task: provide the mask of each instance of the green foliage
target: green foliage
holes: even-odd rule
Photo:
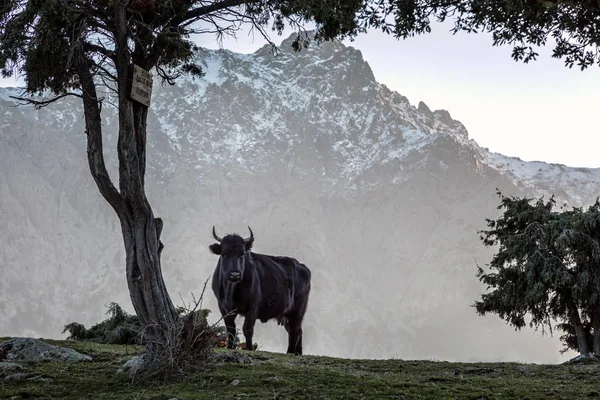
[[[69,332],[68,340],[72,340],[89,341],[108,344],[142,344],[143,340],[142,334],[142,329],[137,315],[131,315],[126,312],[115,302],[111,302],[108,307],[107,318],[101,322],[94,325],[88,330],[81,323],[73,322],[65,326],[63,333]],[[207,308],[196,311],[194,323],[196,327],[204,328],[204,325],[208,326],[207,318],[210,312]],[[183,307],[177,307],[178,314],[185,317],[189,315],[189,311]],[[219,328],[214,328],[216,334]]]
[[[542,197],[532,204],[530,199],[504,196],[498,191],[501,202],[499,208],[505,211],[497,220],[486,219],[489,230],[482,231],[481,239],[485,246],[497,246],[498,250],[489,265],[490,272],[478,267],[477,277],[492,291],[482,295],[481,301],[475,301],[475,308],[480,315],[495,313],[519,330],[527,325],[527,317],[531,327],[552,329],[552,321],[559,321],[558,328],[566,333],[561,338],[567,349],[580,350],[574,327],[579,326],[589,335],[584,339],[590,348],[592,343],[591,328],[600,308],[600,205],[598,201],[586,210],[575,208],[571,210],[554,211],[555,201],[553,197],[544,202]]]
[[[63,333],[69,332],[68,340],[86,340],[109,344],[138,344],[142,343],[140,322],[137,316],[126,313],[117,303],[111,302],[108,307],[107,318],[103,321],[94,325],[88,331],[83,325],[76,322],[71,323],[65,326]]]
[[[148,69],[155,67],[162,78],[171,83],[182,73],[202,75],[201,67],[192,61],[196,45],[188,38],[191,34],[211,32],[218,36],[233,34],[244,24],[250,24],[265,36],[268,25],[280,35],[286,25],[299,29],[299,35],[292,45],[297,51],[309,44],[309,38],[303,34],[302,25],[310,21],[316,22],[315,41],[351,37],[372,27],[401,38],[431,32],[431,20],[454,19],[453,32],[492,32],[494,45],[509,45],[513,47],[512,58],[527,62],[539,56],[533,47],[554,42],[553,57],[563,58],[567,66],[577,65],[582,69],[600,63],[600,4],[595,0],[538,0],[534,1],[472,0],[453,1],[443,0],[420,1],[414,0],[389,1],[355,0],[223,0],[210,3],[194,0],[148,0],[144,1],[102,0],[5,0],[0,8],[0,71],[4,77],[19,73],[25,76],[28,94],[48,90],[60,94],[79,87],[76,65],[80,63],[87,65],[95,75],[109,81],[117,77],[115,62],[137,63]],[[126,5],[126,41],[129,51],[128,60],[118,60],[119,22],[117,9]]]
[[[545,203],[540,199],[534,205],[530,204],[530,200],[505,197],[499,193],[502,199],[500,207],[505,209],[504,215],[496,221],[486,220],[490,230],[481,232],[486,236],[480,236],[485,246],[499,245],[499,251],[494,255],[489,268],[498,272],[487,274],[479,267],[477,275],[484,284],[496,290],[482,296],[482,301],[476,303],[477,313],[497,312],[500,317],[519,329],[526,325],[525,317],[528,313],[532,317],[530,325],[540,326],[548,322],[553,311],[548,308],[553,293],[542,284],[544,280],[551,281],[562,259],[554,256],[555,249],[551,247],[552,242],[545,227],[552,216],[553,198]]]
[[[576,65],[583,69],[600,63],[600,54],[598,50],[600,43],[600,3],[595,0],[534,0],[530,1],[510,0],[430,0],[426,1],[414,0],[400,0],[391,2],[379,1],[369,2],[363,13],[365,26],[374,26],[394,35],[403,38],[431,31],[431,20],[444,21],[448,19],[454,19],[453,32],[488,32],[492,34],[493,45],[509,45],[513,46],[512,57],[516,60],[521,60],[526,63],[537,58],[536,46],[554,45],[552,57],[564,59],[565,65],[570,68]]]
[[[60,94],[79,88],[78,66],[83,65],[104,82],[117,82],[119,75],[119,65],[135,63],[146,69],[156,68],[158,75],[171,84],[182,73],[202,75],[201,66],[194,63],[193,55],[197,47],[189,38],[191,34],[211,32],[221,35],[233,34],[244,24],[250,24],[265,35],[268,24],[273,21],[272,29],[281,34],[287,24],[302,31],[302,23],[314,20],[318,26],[315,37],[316,41],[356,35],[359,29],[358,14],[364,2],[357,0],[346,1],[334,0],[272,0],[262,1],[226,0],[211,3],[195,0],[147,0],[143,1],[105,0],[41,0],[18,1],[3,1],[0,10],[0,71],[5,78],[16,73],[25,75],[27,93],[36,93],[48,90]],[[298,50],[309,42],[306,35],[299,35],[293,46]],[[127,52],[118,51],[122,46],[128,46]]]

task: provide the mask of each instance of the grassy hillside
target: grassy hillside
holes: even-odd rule
[[[138,399],[142,400],[195,399],[471,399],[581,399],[600,397],[600,365],[537,365],[510,363],[458,363],[423,361],[379,360],[356,360],[309,356],[293,356],[263,352],[244,352],[250,356],[252,363],[234,363],[216,362],[201,372],[192,374],[181,382],[169,384],[154,383],[141,386],[130,384],[126,375],[115,372],[136,349],[131,346],[107,345],[79,342],[46,340],[50,343],[73,348],[94,357],[94,362],[69,364],[55,363],[25,364],[26,368],[39,372],[45,379],[23,382],[0,381],[0,398],[86,399]]]

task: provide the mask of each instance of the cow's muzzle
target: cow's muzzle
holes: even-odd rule
[[[241,280],[242,276],[240,272],[229,272],[228,277],[229,281],[232,282],[237,282]]]

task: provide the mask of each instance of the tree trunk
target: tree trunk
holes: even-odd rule
[[[127,44],[127,24],[125,12],[126,1],[122,0],[115,5],[117,27],[115,31],[116,57],[115,64],[117,69],[119,100],[119,135],[117,148],[119,161],[119,191],[112,183],[105,166],[102,150],[102,133],[100,103],[91,71],[92,64],[81,47],[77,49],[77,60],[76,64],[81,85],[85,114],[86,131],[88,138],[88,161],[91,173],[101,193],[118,215],[121,225],[126,255],[126,275],[132,303],[144,331],[144,338],[149,341],[148,354],[170,342],[170,337],[180,318],[173,305],[166,288],[161,271],[160,254],[163,246],[159,239],[162,228],[162,220],[155,218],[145,194],[144,184],[145,166],[147,108],[130,100],[126,90],[129,77],[130,54]]]
[[[154,218],[150,206],[146,203],[145,212],[141,215],[121,221],[123,235],[126,253],[126,272],[129,291],[133,306],[143,328],[145,336],[151,343],[161,345],[170,341],[169,335],[175,327],[179,317],[167,291],[162,274],[160,259],[161,244],[159,240],[160,231],[162,227],[162,220]]]
[[[593,351],[595,355],[600,355],[600,307],[596,307],[591,311],[591,315],[590,315],[593,333]]]
[[[126,203],[128,212],[120,218],[126,252],[126,271],[131,300],[151,345],[166,345],[179,317],[168,294],[161,271],[159,234],[162,229],[162,222],[158,228],[150,205],[146,197],[144,184],[146,155],[146,132],[147,108],[131,100],[127,91],[131,77],[131,55],[127,40],[126,1],[120,0],[115,8],[116,18],[115,36],[116,52],[115,64],[117,69],[119,105],[119,135],[117,147],[119,159],[119,176],[120,192]]]
[[[568,299],[567,302],[569,310],[569,318],[572,325],[575,331],[576,337],[577,337],[578,347],[580,354],[585,355],[590,354],[590,348],[585,331],[580,316],[579,311],[576,305],[572,299]]]

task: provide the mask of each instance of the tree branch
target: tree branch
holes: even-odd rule
[[[110,59],[114,62],[115,60],[115,52],[106,48],[102,46],[87,42],[83,43],[84,50],[98,53]]]
[[[95,68],[98,70],[94,75],[98,75],[104,78],[108,78],[116,84],[117,80],[117,76],[112,72],[110,72],[107,68],[103,66],[104,62],[100,62],[92,61]]]
[[[90,68],[91,61],[85,55],[82,44],[80,44],[77,51],[77,58],[76,65],[81,85],[84,106],[87,140],[87,146],[88,162],[91,173],[101,194],[116,212],[120,219],[125,219],[127,215],[127,207],[122,196],[113,184],[107,172],[103,155],[102,130],[100,108],[100,104],[97,95],[96,88]]]
[[[184,13],[177,14],[169,21],[165,25],[158,36],[167,36],[171,35],[173,30],[176,30],[196,22],[208,14],[228,8],[242,5],[248,3],[250,0],[224,0],[209,5],[195,8]],[[147,62],[143,67],[146,69],[152,69],[158,62],[161,55],[161,50],[159,45],[156,42],[150,49],[146,58]]]
[[[84,97],[80,94],[70,92],[55,97],[51,99],[45,100],[35,100],[31,98],[13,96],[9,96],[9,97],[22,102],[16,105],[18,106],[29,105],[33,105],[36,110],[38,110],[51,104],[63,98],[70,96],[78,97],[79,99]]]
[[[188,11],[181,16],[176,17],[171,20],[169,24],[169,27],[173,28],[185,23],[185,25],[195,22],[195,20],[202,16],[206,15],[212,12],[218,11],[227,8],[239,6],[245,4],[249,2],[249,0],[225,0],[208,5],[196,8]]]

